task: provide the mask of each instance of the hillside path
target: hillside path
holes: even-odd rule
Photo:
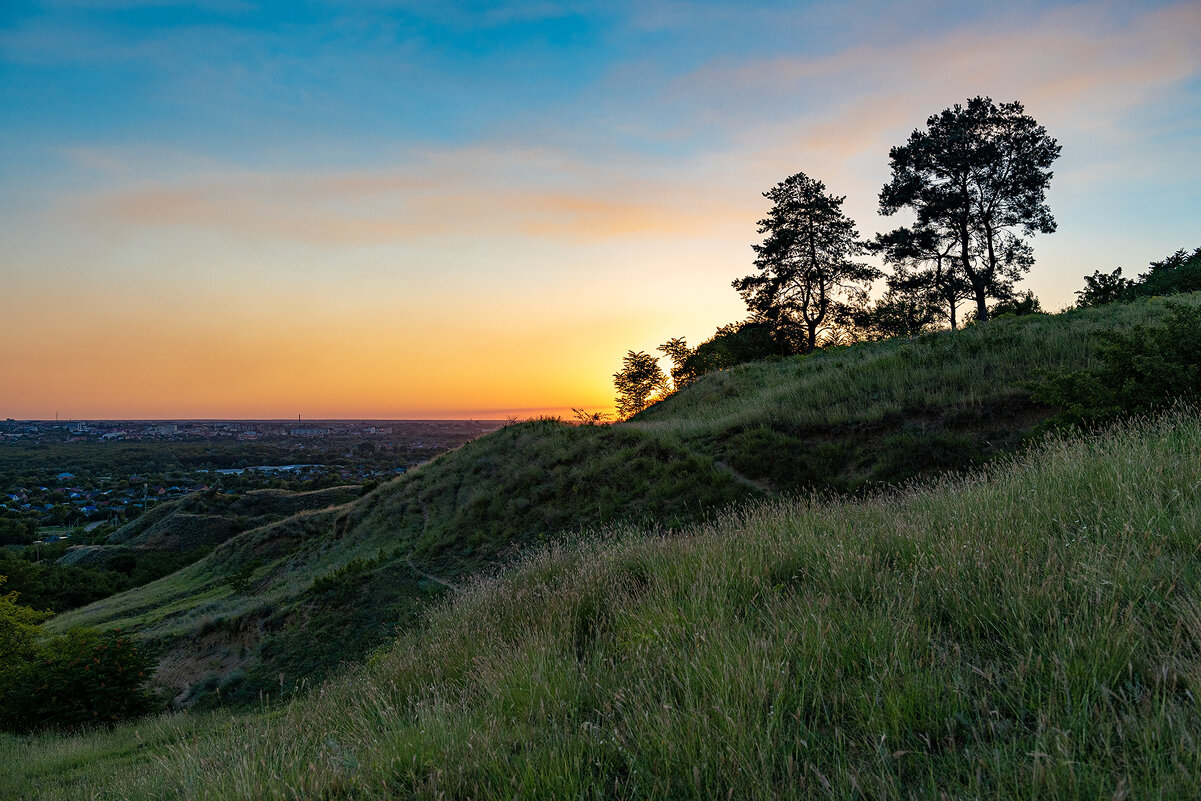
[[[727,473],[740,483],[757,490],[768,496],[774,496],[775,492],[767,485],[750,478],[742,474],[727,464],[721,461],[714,461],[714,466],[720,470]]]
[[[460,587],[446,580],[429,573],[422,570],[412,561],[411,557],[406,557],[405,561],[412,571],[424,578],[439,584],[447,588],[453,592],[458,592]]]

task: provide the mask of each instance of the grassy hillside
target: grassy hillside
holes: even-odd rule
[[[570,532],[625,521],[670,530],[710,517],[730,504],[811,489],[865,492],[875,486],[981,463],[1015,449],[1049,410],[1030,403],[1026,386],[1041,370],[1089,366],[1101,331],[1159,319],[1161,303],[1151,301],[1059,315],[1001,319],[963,331],[850,347],[817,355],[749,365],[707,376],[627,424],[575,427],[548,419],[515,425],[476,440],[348,504],[295,515],[230,538],[203,560],[152,584],[57,618],[48,625],[57,631],[80,624],[136,630],[161,656],[158,680],[180,704],[258,699],[262,692],[278,693],[307,678],[310,686],[345,661],[355,661],[413,621],[426,605],[477,572],[510,559],[522,547]]]
[[[82,624],[138,631],[162,656],[158,679],[179,703],[191,703],[201,694],[257,700],[260,692],[285,689],[301,679],[315,680],[344,660],[360,658],[463,576],[510,556],[521,545],[544,540],[566,528],[598,524],[621,517],[681,523],[751,494],[752,490],[699,455],[620,428],[580,428],[545,420],[510,427],[469,444],[350,504],[300,513],[280,522],[255,528],[223,543],[209,556],[164,579],[52,620],[49,626],[56,631]],[[243,571],[244,587],[229,579]]]
[[[847,490],[965,467],[1011,450],[1053,410],[1030,403],[1028,385],[1044,371],[1093,367],[1100,334],[1141,323],[1154,325],[1166,316],[1163,299],[1078,310],[1060,314],[1006,317],[958,331],[942,331],[911,340],[892,340],[821,351],[812,356],[749,364],[705,376],[695,384],[636,416],[630,425],[711,452],[744,475],[781,490],[811,487]]]
[[[285,518],[303,511],[326,508],[348,502],[359,494],[358,486],[344,486],[306,492],[295,492],[277,489],[252,490],[236,494],[222,494],[215,491],[205,491],[159,505],[113,532],[104,545],[82,546],[70,549],[59,561],[64,565],[103,566],[117,556],[130,551],[160,551],[199,557],[216,545],[243,531]]]
[[[1201,422],[1195,410],[1178,410],[1155,422],[1140,422],[1092,439],[1058,440],[972,476],[860,499],[770,500],[667,539],[630,528],[537,551],[501,577],[474,581],[365,665],[278,709],[239,716],[174,716],[74,738],[0,739],[0,762],[14,767],[0,782],[5,798],[191,798],[864,798],[1198,798],[1201,769],[1201,591]]]

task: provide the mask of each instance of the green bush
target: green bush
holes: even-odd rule
[[[7,723],[13,716],[12,707],[23,691],[23,685],[39,652],[38,640],[40,633],[40,623],[51,616],[51,612],[38,610],[16,603],[20,593],[10,591],[0,595],[0,725],[7,727]],[[0,588],[8,581],[6,575],[0,575]]]
[[[131,638],[116,631],[104,632],[88,629],[75,629],[62,636],[44,639],[39,624],[50,615],[17,603],[18,593],[10,592],[0,598],[0,729],[18,732],[47,728],[76,729],[100,723],[108,724],[150,711],[156,706],[156,699],[146,688],[152,669],[150,660]]]
[[[1169,317],[1162,326],[1137,325],[1127,331],[1104,331],[1099,351],[1100,367],[1083,370],[1062,370],[1048,374],[1033,388],[1032,397],[1036,401],[1058,407],[1060,411],[1052,424],[1083,426],[1100,424],[1126,415],[1144,413],[1179,399],[1196,399],[1201,392],[1201,308],[1168,302]]]
[[[10,699],[11,706],[5,718],[7,726],[24,731],[47,728],[74,730],[98,724],[109,724],[152,711],[157,705],[156,698],[145,688],[152,671],[151,661],[130,637],[118,631],[103,632],[87,629],[76,629],[43,645],[40,656],[32,663],[16,693]]]

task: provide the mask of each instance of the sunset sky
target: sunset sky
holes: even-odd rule
[[[460,3],[375,0],[334,2],[2,0],[0,9],[0,418],[494,418],[612,407],[612,376],[627,349],[649,350],[674,335],[699,344],[718,326],[746,316],[730,281],[749,273],[767,188],[798,170],[825,182],[866,237],[906,221],[877,215],[877,194],[888,177],[887,153],[930,115],[975,95],[1019,101],[1063,145],[1048,199],[1060,230],[1033,240],[1037,262],[1026,283],[1052,311],[1070,304],[1086,273],[1122,267],[1131,275],[1178,249],[1201,247],[1201,2],[724,2],[587,0]]]

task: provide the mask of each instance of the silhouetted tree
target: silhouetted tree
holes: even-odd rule
[[[687,385],[693,379],[686,373],[684,365],[692,352],[684,337],[675,337],[658,346],[657,350],[663,352],[672,362],[671,374],[673,390],[677,390]]]
[[[1076,304],[1078,308],[1101,305],[1131,299],[1134,294],[1135,281],[1122,277],[1122,270],[1120,266],[1111,273],[1103,273],[1099,270],[1094,272],[1091,276],[1085,276],[1085,288],[1075,293],[1078,297]]]
[[[1141,297],[1170,295],[1185,292],[1201,291],[1201,246],[1192,252],[1182,249],[1160,261],[1151,261],[1149,270],[1139,275],[1137,279],[1127,279],[1123,277],[1121,267],[1110,273],[1095,272],[1090,276],[1085,276],[1085,289],[1077,292],[1077,307],[1094,306],[1112,302],[1129,301]]]
[[[827,194],[824,183],[797,172],[764,194],[773,203],[767,217],[759,222],[758,233],[767,235],[761,244],[755,245],[757,273],[732,282],[756,321],[768,322],[781,342],[796,341],[799,350],[809,353],[817,346],[820,334],[838,323],[846,322],[853,307],[866,301],[866,288],[881,272],[853,259],[865,250],[853,221],[842,212],[843,198]]]
[[[922,226],[902,227],[885,234],[878,234],[873,242],[869,244],[869,250],[880,255],[895,270],[888,280],[889,293],[908,304],[924,304],[932,299],[943,307],[935,316],[936,320],[946,320],[952,329],[958,328],[958,305],[973,296],[973,290],[962,269],[960,258],[957,254],[958,241],[952,232],[937,229],[929,224]]]
[[[978,97],[928,118],[926,131],[914,130],[905,145],[890,149],[891,180],[880,192],[880,211],[887,216],[907,207],[916,211],[918,228],[931,228],[954,236],[959,266],[972,288],[978,320],[988,319],[988,299],[1006,299],[1013,294],[1013,284],[1028,270],[1032,260],[1030,247],[1018,234],[1051,233],[1057,227],[1044,197],[1052,175],[1050,167],[1062,149],[1040,124],[1026,115],[1020,102],[996,104],[988,97]]]
[[[614,383],[617,393],[615,401],[617,413],[623,418],[631,416],[643,410],[666,389],[666,378],[656,358],[644,352],[628,351],[623,360],[623,368],[614,375]]]
[[[1020,296],[1015,296],[994,305],[989,312],[990,316],[994,318],[1003,315],[1024,316],[1044,313],[1041,303],[1031,290]]]
[[[770,325],[764,322],[745,321],[725,325],[717,329],[714,335],[691,351],[680,366],[680,380],[686,385],[705,373],[729,368],[738,364],[791,354],[791,350],[776,337]]]
[[[928,284],[913,284],[899,289],[891,286],[881,299],[854,314],[856,337],[862,340],[880,340],[898,337],[912,338],[936,327],[946,316],[941,299]]]
[[[1140,284],[1138,291],[1139,296],[1167,295],[1185,292],[1201,291],[1201,246],[1191,253],[1181,249],[1160,261],[1150,263],[1150,271],[1140,275]]]

